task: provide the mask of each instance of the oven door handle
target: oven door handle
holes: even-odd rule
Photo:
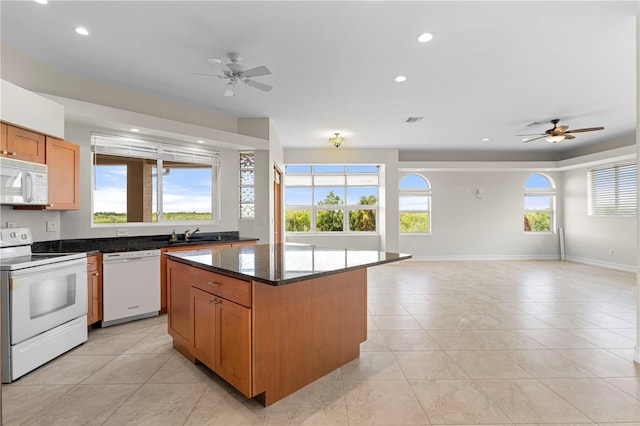
[[[31,267],[10,271],[10,278],[13,279],[32,275],[41,274],[44,272],[51,272],[59,270],[76,270],[80,273],[84,270],[86,276],[86,266],[87,268],[86,258],[65,261]]]

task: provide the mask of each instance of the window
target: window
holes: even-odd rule
[[[286,165],[285,170],[285,232],[311,232],[342,233],[373,232],[377,231],[377,227],[379,171],[380,165],[346,165]]]
[[[637,207],[637,167],[635,163],[625,163],[627,164],[612,165],[596,168],[588,169],[588,214],[592,216],[631,216],[636,215]]]
[[[92,139],[93,165],[93,195],[92,218],[93,224],[136,223],[157,223],[162,224],[195,221],[213,221],[219,219],[218,198],[218,183],[219,155],[217,151],[129,138],[93,134]]]
[[[431,232],[430,210],[431,204],[431,189],[428,180],[419,174],[408,174],[401,179],[399,189],[399,202],[400,234],[406,234],[427,233]]]
[[[524,232],[555,232],[555,204],[556,192],[551,179],[541,174],[532,174],[526,181],[524,187]]]
[[[255,218],[255,191],[254,187],[255,183],[255,152],[239,152],[239,159],[240,164],[239,173],[240,173],[239,180],[240,184],[239,191],[239,207],[240,219],[251,219]]]

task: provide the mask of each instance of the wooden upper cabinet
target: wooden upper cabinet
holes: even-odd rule
[[[8,153],[7,140],[7,136],[8,128],[7,124],[3,123],[0,123],[0,151],[3,152],[7,151]]]
[[[44,208],[54,210],[78,210],[80,205],[79,198],[79,163],[80,147],[74,144],[50,137],[46,137],[46,163],[48,167],[48,205]]]
[[[3,141],[1,154],[3,156],[20,160],[41,163],[45,163],[45,136],[41,134],[31,131],[10,125],[3,124],[3,130],[6,125],[6,143]]]

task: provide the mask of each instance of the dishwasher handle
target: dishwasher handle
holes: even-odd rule
[[[160,250],[149,250],[147,251],[138,251],[126,252],[108,253],[103,255],[103,263],[123,262],[134,261],[155,260],[160,258]]]

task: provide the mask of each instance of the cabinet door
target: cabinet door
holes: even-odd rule
[[[88,299],[88,306],[87,323],[90,325],[102,320],[102,288],[101,265],[100,255],[93,255],[87,257]]]
[[[41,134],[17,127],[9,125],[7,125],[7,153],[2,154],[8,157],[26,161],[41,163],[45,163],[45,136]]]
[[[4,123],[0,123],[0,150],[4,156],[6,151],[8,154],[7,139],[7,130],[8,126]]]
[[[215,372],[247,397],[252,397],[251,390],[251,310],[222,298],[218,298],[216,303],[215,336]]]
[[[193,314],[193,352],[196,358],[212,370],[215,368],[214,357],[214,343],[216,338],[214,325],[215,321],[215,305],[217,302],[215,296],[191,286],[191,307]]]
[[[46,137],[46,163],[48,167],[48,199],[49,203],[46,208],[56,210],[79,210],[79,146],[74,144],[50,137]]]
[[[193,321],[191,316],[190,267],[170,260],[167,263],[167,286],[168,332],[174,339],[174,348],[176,341],[183,347],[190,351],[192,347],[192,339]]]

